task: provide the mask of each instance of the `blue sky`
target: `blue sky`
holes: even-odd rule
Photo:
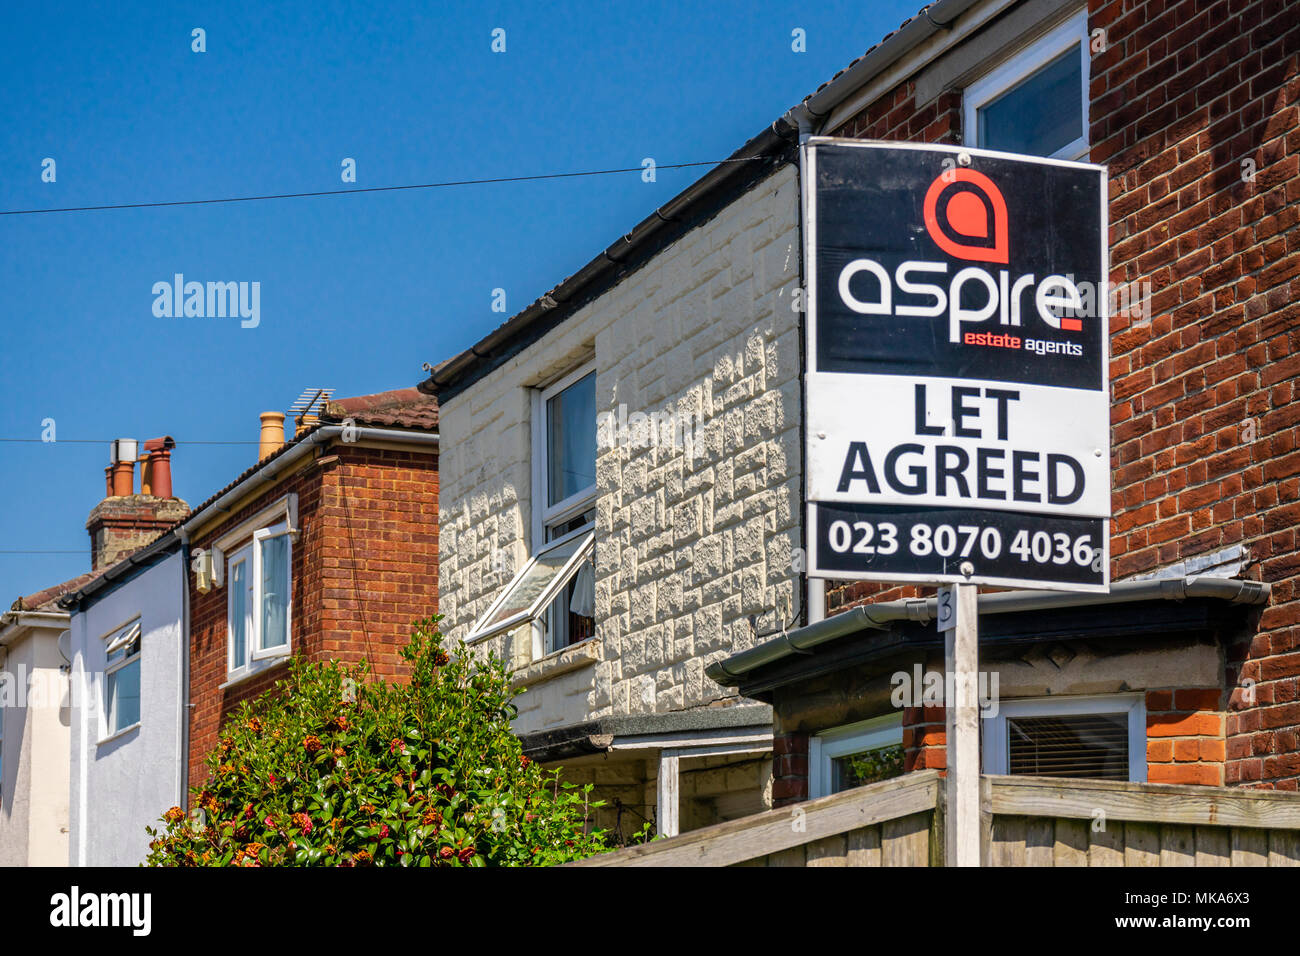
[[[339,189],[341,160],[356,159],[358,187],[637,166],[648,156],[663,164],[723,158],[916,10],[918,3],[829,0],[814,4],[686,3],[315,3],[6,4],[0,15],[0,211]],[[286,408],[306,387],[329,386],[340,396],[414,385],[422,367],[466,348],[505,318],[491,310],[492,289],[505,288],[510,315],[525,306],[707,170],[660,170],[654,184],[632,175],[222,205],[0,217],[0,305],[3,309],[0,439],[40,439],[43,419],[56,420],[57,443],[0,441],[0,552],[64,551],[58,554],[0,553],[0,605],[89,569],[85,516],[102,497],[109,439],[172,434],[180,443],[173,457],[176,494],[196,505],[253,461],[256,445],[184,444],[188,441],[256,440],[259,411]],[[155,318],[151,286],[180,272],[190,280],[261,282],[260,325],[244,330],[235,318]],[[491,31],[506,30],[506,53],[491,52]],[[794,28],[806,30],[807,53],[790,50]],[[190,50],[194,27],[206,30],[206,53]],[[45,157],[57,162],[55,183],[40,181]]]

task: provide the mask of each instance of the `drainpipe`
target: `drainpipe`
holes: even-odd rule
[[[189,544],[190,540],[188,530],[183,527],[179,530],[180,550],[180,570],[182,599],[179,676],[180,698],[178,737],[178,754],[177,805],[188,812],[188,757],[190,713],[192,706],[190,702],[190,641]]]

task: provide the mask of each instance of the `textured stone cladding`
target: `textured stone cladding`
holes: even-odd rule
[[[600,431],[596,513],[596,663],[539,683],[519,698],[519,730],[532,730],[607,715],[678,710],[716,702],[728,693],[703,675],[706,663],[756,643],[750,614],[764,633],[780,626],[774,609],[800,610],[791,550],[801,545],[800,332],[792,297],[799,281],[798,170],[787,164],[677,241],[617,285],[441,408],[442,466],[440,593],[445,627],[453,637],[463,637],[530,554],[532,527],[532,390],[594,358],[598,414],[612,417]],[[519,667],[532,658],[525,629],[486,645]],[[653,427],[637,416],[657,416]]]

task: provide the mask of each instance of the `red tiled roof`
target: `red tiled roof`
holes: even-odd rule
[[[420,392],[417,388],[412,387],[373,394],[335,400],[328,403],[321,417],[324,422],[337,423],[349,418],[359,425],[430,429],[438,427],[438,405],[436,399]]]
[[[54,606],[57,599],[67,593],[79,589],[100,576],[107,568],[85,573],[62,583],[15,600],[9,609],[16,612],[46,610],[59,610]]]
[[[437,400],[420,392],[414,387],[330,401],[321,417],[321,424],[337,424],[347,418],[362,426],[404,427],[414,429],[436,429],[438,414]],[[291,439],[266,458],[256,462],[230,482],[192,509],[189,516],[167,530],[172,531],[207,508],[222,496],[235,488],[262,468],[272,463],[321,426],[317,425]],[[286,423],[287,429],[293,429],[292,421]]]

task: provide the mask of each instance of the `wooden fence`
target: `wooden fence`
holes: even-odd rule
[[[983,863],[994,866],[1300,866],[1300,795],[1270,791],[1030,777],[984,776],[981,781]],[[827,797],[685,833],[678,837],[604,854],[569,865],[583,866],[943,866],[943,782],[936,771],[923,771]]]

